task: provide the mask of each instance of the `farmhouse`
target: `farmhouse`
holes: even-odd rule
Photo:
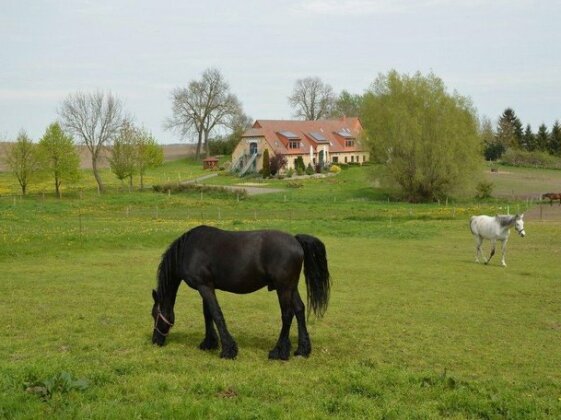
[[[310,121],[288,120],[256,120],[252,127],[245,131],[241,140],[236,147],[232,155],[232,170],[238,172],[242,175],[248,172],[257,172],[262,169],[262,156],[265,149],[269,149],[269,157],[280,154],[287,158],[287,169],[294,168],[296,159],[302,157],[305,165],[312,164],[326,165],[332,163],[362,163],[369,160],[369,152],[364,149],[359,141],[363,129],[359,118],[348,118],[344,117],[339,119]]]

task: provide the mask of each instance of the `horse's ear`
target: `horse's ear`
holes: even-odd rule
[[[520,219],[523,219],[524,218],[524,214],[523,212],[520,216]]]
[[[158,297],[157,293],[155,289],[153,289],[152,292],[152,296],[154,300],[155,303],[158,303]]]

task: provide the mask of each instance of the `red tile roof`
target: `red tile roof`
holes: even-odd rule
[[[268,144],[276,153],[287,154],[308,154],[311,145],[315,153],[318,146],[328,144],[330,153],[363,151],[363,150],[356,141],[357,138],[362,131],[362,126],[358,118],[343,118],[332,120],[303,121],[295,120],[256,120],[252,127],[244,132],[243,137],[264,137]],[[297,135],[302,146],[298,149],[293,149],[289,148],[289,138]],[[345,143],[346,138],[355,140],[353,147],[346,147]],[[316,137],[324,137],[325,141],[314,138],[314,133]]]

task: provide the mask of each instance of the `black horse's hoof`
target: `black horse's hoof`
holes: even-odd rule
[[[311,349],[306,349],[300,350],[302,349],[297,349],[294,354],[295,356],[299,356],[303,357],[308,358],[311,353]]]
[[[290,348],[289,346],[284,348],[276,347],[272,350],[269,353],[269,359],[272,360],[288,360],[290,356]]]
[[[221,352],[220,357],[224,359],[235,359],[238,353],[238,349],[236,344],[233,344],[233,345],[226,347],[223,348]]]
[[[199,348],[200,349],[204,351],[214,350],[218,348],[218,341],[216,340],[211,340],[205,339],[200,343]]]

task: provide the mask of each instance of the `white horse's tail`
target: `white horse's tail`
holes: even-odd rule
[[[477,233],[475,232],[473,224],[476,218],[476,216],[471,216],[470,219],[469,226],[471,231],[473,235],[477,235]]]

